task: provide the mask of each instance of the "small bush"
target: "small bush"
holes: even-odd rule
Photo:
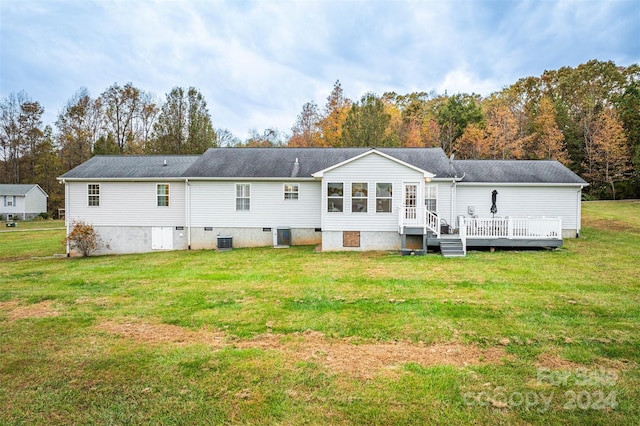
[[[38,215],[40,218],[45,220],[49,218],[49,216],[47,212],[43,212]]]
[[[110,249],[109,244],[105,242],[97,233],[91,224],[89,224],[81,220],[71,222],[71,231],[68,236],[64,241],[65,244],[68,243],[71,249],[76,250],[84,256],[87,257],[97,250],[103,248]]]

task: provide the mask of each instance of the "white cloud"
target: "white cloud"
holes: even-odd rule
[[[546,69],[577,65],[590,59],[613,60],[624,66],[640,60],[639,3],[629,0],[612,2],[578,1],[374,1],[248,1],[100,0],[93,2],[42,0],[0,2],[2,21],[0,28],[0,97],[23,89],[47,108],[46,121],[53,123],[57,112],[79,87],[86,86],[95,97],[112,84],[129,82],[162,98],[174,86],[196,86],[205,96],[216,127],[228,128],[243,138],[251,127],[261,131],[272,126],[288,132],[305,101],[314,101],[322,108],[336,78],[341,81],[345,95],[357,101],[367,91],[407,93],[413,91],[457,92],[488,94],[529,75],[538,75]]]

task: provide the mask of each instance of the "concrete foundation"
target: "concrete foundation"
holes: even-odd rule
[[[382,231],[378,232],[360,231],[360,247],[345,247],[343,231],[322,231],[322,251],[355,251],[400,250],[401,246],[401,236],[396,232],[386,232]]]

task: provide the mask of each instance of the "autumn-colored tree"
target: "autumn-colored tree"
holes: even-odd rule
[[[487,110],[485,114],[486,124],[486,133],[489,144],[490,154],[493,159],[520,159],[524,157],[523,141],[519,136],[519,128],[517,119],[509,107],[497,97],[494,97],[486,102]]]
[[[342,133],[345,120],[351,106],[350,100],[344,97],[342,86],[338,80],[334,85],[332,91],[328,97],[324,110],[323,116],[319,125],[321,129],[324,146],[339,147],[342,141]]]
[[[586,153],[585,162],[586,176],[594,185],[605,184],[610,186],[613,199],[616,197],[615,188],[615,183],[624,177],[624,173],[630,170],[630,157],[625,133],[621,122],[615,110],[609,108],[602,111],[594,124],[593,133],[593,140],[590,148]]]
[[[446,96],[436,99],[436,118],[441,130],[440,137],[440,142],[441,146],[446,153],[450,154],[454,152],[456,140],[462,135],[466,127],[471,123],[481,123],[483,119],[483,115],[479,100],[479,96],[475,95],[461,94],[457,94],[452,96]]]
[[[477,123],[471,123],[466,128],[463,134],[458,140],[456,144],[456,152],[461,159],[485,159],[491,157],[491,149],[489,140],[484,129]]]
[[[315,147],[324,145],[320,125],[321,118],[317,105],[313,102],[308,102],[303,105],[302,111],[298,116],[296,122],[292,128],[292,133],[287,146],[294,147]]]
[[[538,104],[538,111],[533,123],[533,132],[526,140],[530,158],[539,159],[556,160],[566,165],[570,162],[564,143],[564,136],[556,124],[555,111],[552,101],[547,97],[543,97]]]
[[[249,131],[250,135],[248,139],[243,143],[236,146],[241,147],[280,147],[284,145],[281,133],[277,129],[269,128],[264,130],[261,135],[256,129],[252,129]]]

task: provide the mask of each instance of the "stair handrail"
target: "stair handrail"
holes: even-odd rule
[[[461,242],[462,240],[463,252],[466,257],[467,245],[467,232],[465,219],[462,215],[459,218],[459,235]]]
[[[425,226],[436,235],[437,238],[440,238],[440,221],[438,215],[434,212],[425,209]]]

